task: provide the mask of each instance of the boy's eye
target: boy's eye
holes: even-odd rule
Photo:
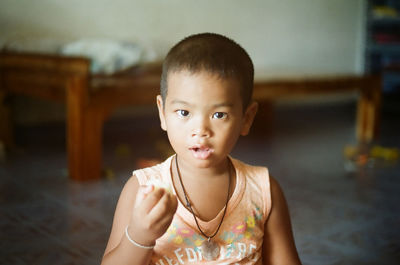
[[[226,118],[227,114],[228,113],[221,112],[217,112],[215,113],[214,113],[212,117],[215,119],[221,119]]]
[[[175,112],[179,115],[177,116],[183,117],[187,117],[189,114],[189,112],[185,110],[178,110]]]

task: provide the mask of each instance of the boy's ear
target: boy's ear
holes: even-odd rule
[[[254,101],[247,107],[247,108],[244,114],[243,121],[243,123],[241,131],[241,135],[244,136],[248,134],[252,125],[254,119],[258,109],[258,103]]]
[[[166,125],[165,119],[164,106],[163,100],[161,96],[161,95],[158,95],[156,99],[157,100],[157,104],[159,115],[161,128],[162,128],[165,132],[167,128]]]

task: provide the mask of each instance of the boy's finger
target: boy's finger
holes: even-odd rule
[[[154,186],[152,185],[144,185],[142,186],[143,188],[143,193],[146,195],[150,193],[150,192],[154,190]]]
[[[173,215],[175,213],[177,204],[176,197],[173,195],[168,194],[170,193],[164,193],[157,203],[151,210],[149,213],[149,216],[151,220],[156,223],[163,219],[167,216],[169,215]]]
[[[138,190],[134,207],[137,208],[143,201],[148,194],[154,190],[154,186],[152,185],[141,185]]]
[[[166,192],[162,189],[156,189],[154,190],[145,196],[141,203],[141,208],[142,206],[146,214],[148,214],[152,209],[159,201],[163,196],[165,193]]]
[[[168,194],[169,201],[171,209],[175,212],[177,208],[178,204],[177,196],[173,194],[169,193],[171,194]]]

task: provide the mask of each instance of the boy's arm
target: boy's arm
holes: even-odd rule
[[[141,193],[143,200],[139,203],[136,202],[138,192],[141,192],[137,177],[131,177],[122,190],[116,209],[111,232],[107,246],[102,261],[101,265],[110,264],[148,264],[153,250],[138,247],[129,241],[125,234],[125,228],[129,225],[129,234],[132,239],[144,245],[153,245],[156,239],[165,232],[175,212],[177,203],[176,198],[169,194],[164,189],[155,189],[145,196]],[[158,224],[149,226],[154,220]],[[145,235],[151,235],[151,239]]]
[[[270,215],[265,224],[263,246],[263,264],[280,265],[296,265],[301,264],[294,241],[288,208],[283,192],[276,180],[270,176],[272,204],[272,207]]]
[[[137,258],[144,264],[148,264],[152,251],[153,250],[140,249],[136,248],[133,244],[128,241],[124,233],[124,228],[129,224],[132,210],[133,210],[139,186],[138,181],[136,177],[131,177],[125,185],[121,193],[117,204],[110,236],[101,265],[110,264],[126,264],[130,263]]]

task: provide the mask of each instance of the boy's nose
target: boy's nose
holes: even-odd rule
[[[206,138],[210,137],[211,133],[209,127],[205,121],[204,120],[199,122],[198,122],[192,131],[192,137],[197,137]]]
[[[210,137],[210,133],[209,130],[208,130],[204,128],[199,128],[192,131],[192,137],[206,138]]]

